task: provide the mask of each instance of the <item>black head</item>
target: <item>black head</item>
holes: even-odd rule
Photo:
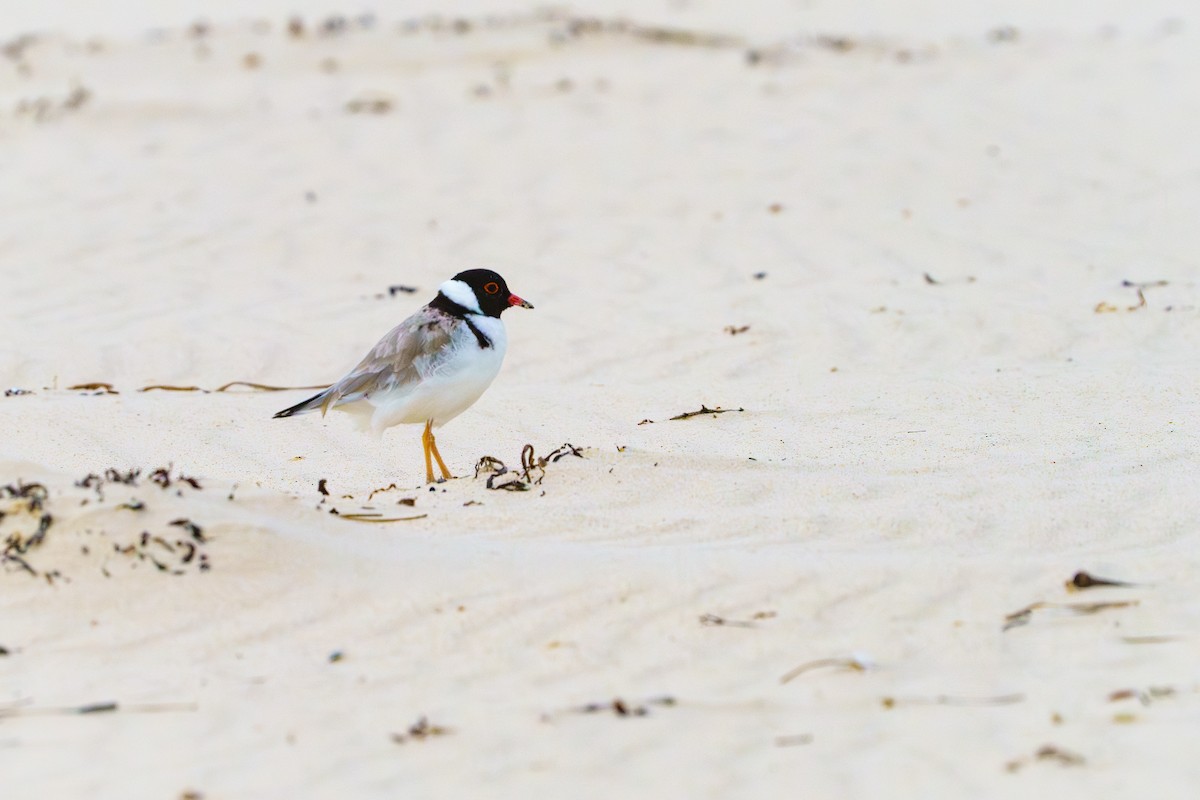
[[[441,287],[439,297],[446,297],[451,301],[471,312],[475,310],[469,303],[469,298],[461,296],[461,286],[465,285],[473,294],[479,311],[486,316],[499,317],[503,311],[512,306],[518,306],[533,309],[531,304],[510,292],[504,279],[496,272],[485,269],[473,269],[458,273],[451,281]]]

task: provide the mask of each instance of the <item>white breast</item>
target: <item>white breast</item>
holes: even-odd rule
[[[369,401],[375,408],[371,421],[372,427],[378,431],[390,426],[403,423],[423,423],[431,418],[437,427],[456,417],[477,401],[499,372],[507,347],[507,337],[503,322],[498,318],[472,314],[469,319],[492,343],[492,347],[482,348],[473,332],[462,320],[456,324],[449,345],[422,366],[422,381],[401,391],[373,393]]]

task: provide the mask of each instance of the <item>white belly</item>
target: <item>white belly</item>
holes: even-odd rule
[[[417,384],[371,394],[367,401],[374,409],[370,425],[377,431],[401,423],[423,423],[430,420],[439,427],[460,414],[477,401],[498,374],[505,354],[507,342],[503,324],[498,318],[472,317],[472,321],[492,341],[492,347],[481,348],[477,339],[465,324],[459,327],[445,356],[432,362],[428,371]]]

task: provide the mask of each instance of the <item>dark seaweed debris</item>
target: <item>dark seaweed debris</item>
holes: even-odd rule
[[[106,484],[116,484],[137,487],[143,472],[139,467],[123,471],[114,468],[107,468],[102,475],[91,473],[74,483],[76,487],[95,490],[99,499],[103,500],[103,490]],[[165,490],[174,485],[182,484],[196,490],[203,489],[199,479],[182,473],[173,474],[173,464],[166,467],[159,467],[150,472],[147,477],[153,483]]]
[[[98,394],[120,394],[114,388],[112,384],[100,382],[93,382],[89,383],[79,384],[68,387],[68,391],[89,391]]]
[[[210,540],[203,535],[201,527],[188,519],[177,519],[168,524],[181,528],[189,534],[189,539],[176,538],[172,540],[143,531],[135,542],[122,546],[114,541],[112,550],[115,554],[127,557],[136,561],[149,563],[158,571],[178,576],[186,574],[188,568],[194,564],[199,572],[208,572],[211,566],[204,548]],[[111,576],[107,569],[102,569],[105,575]]]
[[[44,544],[56,518],[46,510],[49,494],[43,484],[18,482],[0,487],[0,522],[4,523],[8,532],[0,546],[0,563],[9,571],[23,571],[34,577],[40,577],[52,584],[58,579],[69,580],[60,570],[42,567],[30,554]],[[114,556],[125,556],[134,567],[143,562],[153,565],[157,571],[183,576],[191,567],[205,573],[211,566],[204,547],[209,541],[201,526],[189,519],[181,518],[168,523],[186,533],[186,538],[143,530],[130,541],[113,540],[107,532],[88,529],[80,533],[109,538],[112,548],[101,548],[97,551],[106,555],[99,568],[105,576],[111,577],[108,566]],[[75,483],[78,488],[94,490],[103,502],[102,489],[107,485],[138,486],[141,473],[137,468],[124,472],[110,468],[104,475],[90,474]],[[152,482],[165,488],[182,483],[199,489],[199,481],[184,475],[174,476],[168,468],[152,473]],[[143,512],[147,506],[136,498],[111,506],[115,510]],[[80,547],[84,556],[96,552],[92,538]],[[14,521],[19,517],[36,520],[15,531]]]
[[[1070,580],[1066,582],[1066,587],[1068,591],[1077,591],[1091,588],[1106,587],[1126,587],[1135,585],[1128,582],[1110,579],[1101,578],[1090,574],[1084,571],[1078,571]]]
[[[161,467],[150,473],[149,479],[163,489],[167,489],[174,483],[183,483],[198,491],[202,487],[197,479],[180,473],[173,478],[171,472],[173,465],[169,465],[165,468]]]
[[[533,446],[527,443],[521,451],[521,470],[512,470],[501,460],[491,456],[482,456],[475,468],[475,477],[479,478],[482,473],[489,473],[485,485],[490,490],[527,491],[535,485],[540,485],[545,476],[545,467],[568,456],[583,458],[581,449],[569,443],[565,443],[544,457],[536,456]]]
[[[447,735],[453,732],[450,728],[429,723],[427,717],[423,716],[410,726],[404,734],[392,733],[390,739],[397,744],[403,744],[408,741],[423,741],[431,737]]]
[[[591,714],[609,712],[618,717],[644,717],[649,715],[651,706],[670,707],[677,705],[677,700],[673,697],[668,695],[648,699],[639,704],[631,704],[620,698],[615,698],[611,701],[590,703],[571,709],[574,713]]]
[[[0,521],[13,517],[22,516],[36,518],[37,522],[32,532],[18,530],[10,533],[4,539],[3,548],[0,552],[0,564],[10,564],[36,577],[40,574],[23,558],[31,550],[42,544],[54,520],[53,516],[44,510],[49,491],[41,483],[25,483],[19,480],[14,484],[0,486],[0,498],[11,501],[0,511]]]

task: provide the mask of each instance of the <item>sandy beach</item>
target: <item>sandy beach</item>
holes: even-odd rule
[[[562,7],[476,1],[335,9],[320,3],[71,2],[15,5],[0,20],[0,586],[0,765],[9,798],[669,798],[1194,797],[1200,773],[1191,749],[1200,714],[1200,432],[1199,169],[1196,158],[1200,17],[1187,3],[839,3],[591,2]],[[494,386],[437,438],[456,480],[425,487],[419,425],[363,435],[345,414],[271,419],[311,386],[331,383],[459,269],[492,267],[537,308],[506,313],[509,353]]]

